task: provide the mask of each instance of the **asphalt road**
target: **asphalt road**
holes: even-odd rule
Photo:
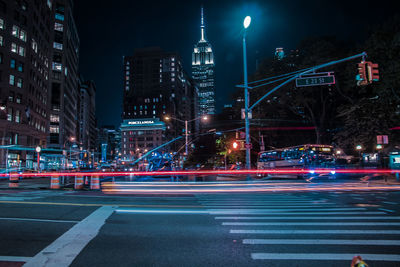
[[[331,191],[281,192],[277,186],[275,192],[257,193],[180,194],[176,195],[158,194],[144,195],[105,195],[101,192],[88,192],[33,190],[0,190],[0,266],[56,266],[272,266],[349,266],[353,256],[361,255],[370,266],[400,266],[400,191],[373,191],[352,189],[347,191]]]

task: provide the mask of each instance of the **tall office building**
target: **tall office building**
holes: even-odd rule
[[[80,43],[73,15],[73,0],[58,0],[53,2],[53,14],[54,22],[53,26],[54,32],[53,36],[51,53],[50,98],[49,104],[50,108],[49,114],[50,122],[50,133],[48,146],[62,149],[69,148],[72,144],[71,140],[78,141],[79,130],[78,117],[78,102],[80,93],[79,84],[78,66],[79,60],[79,45]]]
[[[214,69],[215,65],[214,60],[214,56],[211,44],[206,40],[204,17],[204,12],[202,7],[201,10],[201,24],[200,28],[201,32],[201,38],[199,42],[194,46],[194,50],[192,54],[192,76],[193,80],[197,83],[199,91],[198,100],[198,107],[199,105],[198,115],[209,114],[215,114],[215,98]]]
[[[184,123],[175,120],[171,121],[166,125],[163,121],[166,115],[176,118],[183,121],[192,118],[195,107],[191,101],[195,92],[195,85],[191,81],[190,77],[184,73],[180,56],[176,53],[166,52],[159,48],[152,48],[137,49],[133,56],[128,56],[124,57],[124,88],[123,111],[122,116],[124,120],[121,126],[122,135],[121,148],[124,159],[131,159],[159,145],[164,141],[180,135],[185,127]]]
[[[95,105],[96,87],[94,81],[84,81],[81,77],[80,82],[80,88],[79,111],[79,134],[78,138],[81,144],[83,149],[91,152],[92,154],[96,149],[96,123],[95,112],[96,108]]]
[[[18,167],[25,168],[33,168],[35,161],[35,145],[46,146],[46,138],[48,130],[48,117],[49,65],[51,54],[51,40],[54,24],[51,14],[52,10],[51,1],[41,0],[30,0],[8,1],[0,0],[0,144],[2,148],[0,152],[0,166],[13,168]]]

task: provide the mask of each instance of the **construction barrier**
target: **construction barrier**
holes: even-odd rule
[[[91,176],[91,178],[90,189],[95,190],[99,190],[100,188],[100,180],[98,175],[93,175],[95,176]]]
[[[84,180],[83,176],[75,176],[75,180],[74,187],[75,190],[80,190],[84,188]]]
[[[10,174],[9,179],[9,188],[18,188],[19,186],[19,176],[14,175]]]
[[[51,179],[50,189],[60,189],[60,177],[57,175],[53,175],[52,174]]]

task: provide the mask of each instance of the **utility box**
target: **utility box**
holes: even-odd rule
[[[400,153],[396,151],[397,152],[390,152],[389,155],[389,168],[395,170],[400,170]],[[399,182],[400,179],[400,177],[399,173],[396,173],[396,178]]]

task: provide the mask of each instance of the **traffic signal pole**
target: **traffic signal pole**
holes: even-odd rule
[[[245,95],[245,122],[246,144],[246,168],[251,170],[250,152],[251,154],[250,142],[250,138],[249,119],[248,115],[256,105],[257,105],[267,97],[285,85],[302,76],[306,74],[315,72],[316,70],[324,68],[359,58],[363,58],[364,59],[368,54],[365,52],[339,60],[333,61],[313,67],[309,68],[302,72],[301,71],[297,72],[291,76],[288,76],[288,79],[282,83],[278,85],[268,92],[258,100],[251,106],[249,108],[249,101],[248,88],[253,89],[259,87],[267,85],[263,84],[249,87],[247,77],[247,70],[246,47],[245,33],[244,31],[243,40],[243,53],[244,63],[243,61],[244,69],[244,84],[236,87],[244,87]],[[248,175],[247,180],[251,179]],[[376,68],[378,66],[374,66],[374,71]],[[377,76],[376,71],[375,71],[375,75]],[[256,83],[257,81],[251,82]],[[267,84],[272,83],[268,82]]]

